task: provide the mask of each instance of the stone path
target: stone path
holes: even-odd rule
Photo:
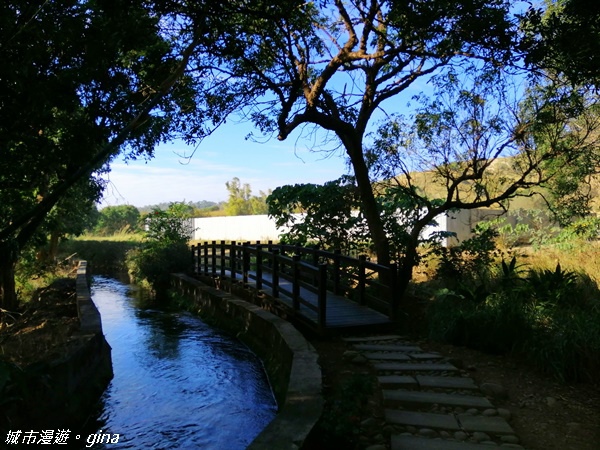
[[[378,379],[384,400],[386,427],[391,430],[391,450],[483,450],[493,447],[523,449],[509,422],[510,414],[508,410],[494,407],[491,397],[486,397],[473,379],[463,376],[459,368],[439,354],[427,352],[407,342],[401,336],[390,335],[366,337],[344,338],[364,357],[368,359],[378,373]]]

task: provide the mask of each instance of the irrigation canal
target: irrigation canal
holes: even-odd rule
[[[92,297],[101,314],[104,333],[112,349],[114,377],[103,396],[96,433],[119,434],[118,444],[94,444],[93,449],[229,449],[244,449],[276,415],[276,404],[260,360],[246,347],[234,338],[187,313],[148,309],[136,288],[111,278],[95,277],[92,286]]]

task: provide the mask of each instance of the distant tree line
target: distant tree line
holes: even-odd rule
[[[164,202],[153,205],[138,207],[131,205],[125,205],[107,206],[99,210],[95,208],[90,209],[87,214],[87,219],[83,222],[87,232],[96,235],[109,236],[121,233],[129,233],[141,231],[146,217],[154,211],[167,211],[176,203],[180,209],[185,211],[186,217],[229,216],[267,214],[268,210],[267,203],[267,198],[271,191],[265,192],[260,191],[258,196],[253,194],[250,184],[241,182],[239,178],[235,177],[225,184],[230,195],[227,202],[216,202],[204,200],[194,202]],[[85,230],[79,225],[70,230],[65,228],[65,233],[79,234]]]

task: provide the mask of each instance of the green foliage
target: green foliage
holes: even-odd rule
[[[579,0],[556,0],[544,2],[545,8],[538,5],[529,8],[523,16],[521,25],[527,34],[531,48],[526,59],[528,63],[538,65],[549,71],[563,74],[574,83],[600,83],[598,75],[600,71],[600,31],[598,24],[600,17],[600,6],[596,3],[589,3]],[[577,45],[577,51],[573,50],[573,45]]]
[[[116,206],[108,206],[100,210],[97,224],[94,229],[94,232],[102,236],[108,236],[124,232],[134,232],[138,230],[138,225],[140,218],[140,213],[138,209],[131,205],[120,205]]]
[[[139,283],[143,281],[148,282],[157,297],[164,297],[170,285],[170,273],[189,271],[191,264],[189,248],[187,243],[192,232],[190,224],[188,204],[180,203],[172,203],[166,211],[155,209],[145,217],[144,222],[146,228],[145,235],[145,240],[139,250],[128,253],[127,258],[127,263],[129,270],[135,281]]]
[[[484,222],[479,222],[473,231],[473,236],[455,247],[439,247],[434,249],[432,253],[438,257],[439,261],[436,272],[435,277],[444,280],[453,288],[463,285],[484,284],[489,277],[492,264],[499,255],[495,242],[498,233],[495,229]]]
[[[373,243],[365,216],[360,210],[360,201],[357,189],[351,177],[343,177],[322,185],[308,184],[299,184],[279,187],[268,197],[269,213],[276,221],[277,227],[289,227],[289,231],[281,235],[282,242],[301,245],[315,243],[325,249],[338,249],[347,254],[372,251]],[[423,213],[418,202],[418,197],[408,194],[402,188],[387,188],[376,199],[386,234],[391,246],[390,253],[395,261],[400,261],[405,254],[413,239],[411,233],[416,222],[422,219]],[[416,244],[427,243],[435,246],[445,234],[437,233],[425,239],[419,236],[416,240]],[[435,224],[431,220],[428,225]]]
[[[463,296],[453,291],[445,289],[439,292],[434,304],[429,311],[428,322],[431,337],[458,345],[468,346],[477,349],[494,353],[505,353],[515,350],[527,340],[531,333],[527,310],[521,307],[517,301],[504,293],[483,296],[475,299]]]
[[[289,227],[289,231],[279,236],[282,242],[293,244],[304,245],[315,243],[325,249],[339,249],[348,254],[365,247],[365,232],[364,219],[358,210],[359,202],[355,186],[344,177],[321,185],[309,184],[288,185],[276,188],[267,199],[269,215],[274,218],[278,227]]]
[[[170,89],[181,74],[177,69],[180,64],[179,50],[174,34],[176,28],[168,28],[157,3],[138,1],[118,1],[108,7],[107,2],[58,0],[49,2],[27,2],[8,0],[0,4],[0,90],[2,94],[0,113],[0,246],[3,256],[0,260],[0,305],[14,307],[14,267],[21,252],[41,233],[79,232],[74,206],[91,205],[97,199],[104,185],[98,176],[109,170],[109,163],[124,149],[130,158],[152,155],[155,146],[177,127],[176,117],[183,114],[182,104],[189,99],[189,86],[182,80],[176,94]],[[65,200],[75,198],[77,202],[67,205]],[[184,110],[193,111],[188,100]],[[190,125],[198,122],[190,118]]]
[[[445,288],[439,290],[428,312],[428,324],[430,337],[495,353],[515,352],[528,358],[541,370],[550,373],[560,380],[591,380],[598,367],[597,353],[600,346],[600,291],[596,282],[585,274],[563,270],[559,263],[554,270],[523,270],[514,256],[508,263],[502,259],[498,271],[493,260],[488,261],[485,279],[478,277],[464,277],[450,280]]]
[[[553,225],[548,214],[540,210],[532,210],[528,211],[518,210],[511,212],[517,223],[512,225],[503,217],[485,222],[485,226],[493,228],[497,232],[499,240],[508,248],[513,248],[523,245],[530,245],[537,249],[543,246],[553,246],[562,250],[572,250],[584,246],[588,243],[597,239],[600,235],[600,218],[592,215],[576,219],[572,218],[564,227]]]
[[[260,191],[259,196],[252,195],[252,191],[250,185],[246,183],[242,185],[239,178],[235,177],[230,181],[226,183],[226,187],[229,193],[228,201],[223,206],[226,215],[232,216],[245,215],[250,215],[267,214],[268,209],[266,202],[267,197],[270,193],[265,193]]]
[[[146,241],[151,242],[180,243],[187,243],[193,232],[190,219],[190,208],[184,203],[177,202],[171,203],[167,210],[155,209],[142,219],[146,229],[145,232]]]
[[[80,239],[72,239],[61,242],[59,249],[62,258],[66,257],[75,253],[77,258],[88,261],[93,272],[113,275],[127,271],[126,260],[127,254],[134,251],[141,246],[139,240],[127,239],[129,236],[121,236],[117,239],[96,239],[92,237]]]

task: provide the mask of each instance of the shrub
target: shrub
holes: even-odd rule
[[[188,244],[190,233],[188,210],[185,204],[172,203],[166,211],[155,209],[144,219],[145,233],[145,239],[140,249],[128,253],[127,260],[129,271],[135,281],[139,283],[144,281],[148,283],[157,297],[164,297],[170,285],[170,274],[176,272],[187,272],[192,264]]]
[[[554,270],[531,269],[527,273],[517,270],[518,266],[514,258],[508,263],[502,261],[501,270],[490,270],[491,278],[486,285],[460,284],[452,290],[446,288],[439,291],[428,312],[429,333],[432,338],[493,353],[513,352],[524,356],[543,372],[550,373],[560,381],[591,381],[600,369],[600,292],[594,280],[586,274],[563,270],[559,263]]]

